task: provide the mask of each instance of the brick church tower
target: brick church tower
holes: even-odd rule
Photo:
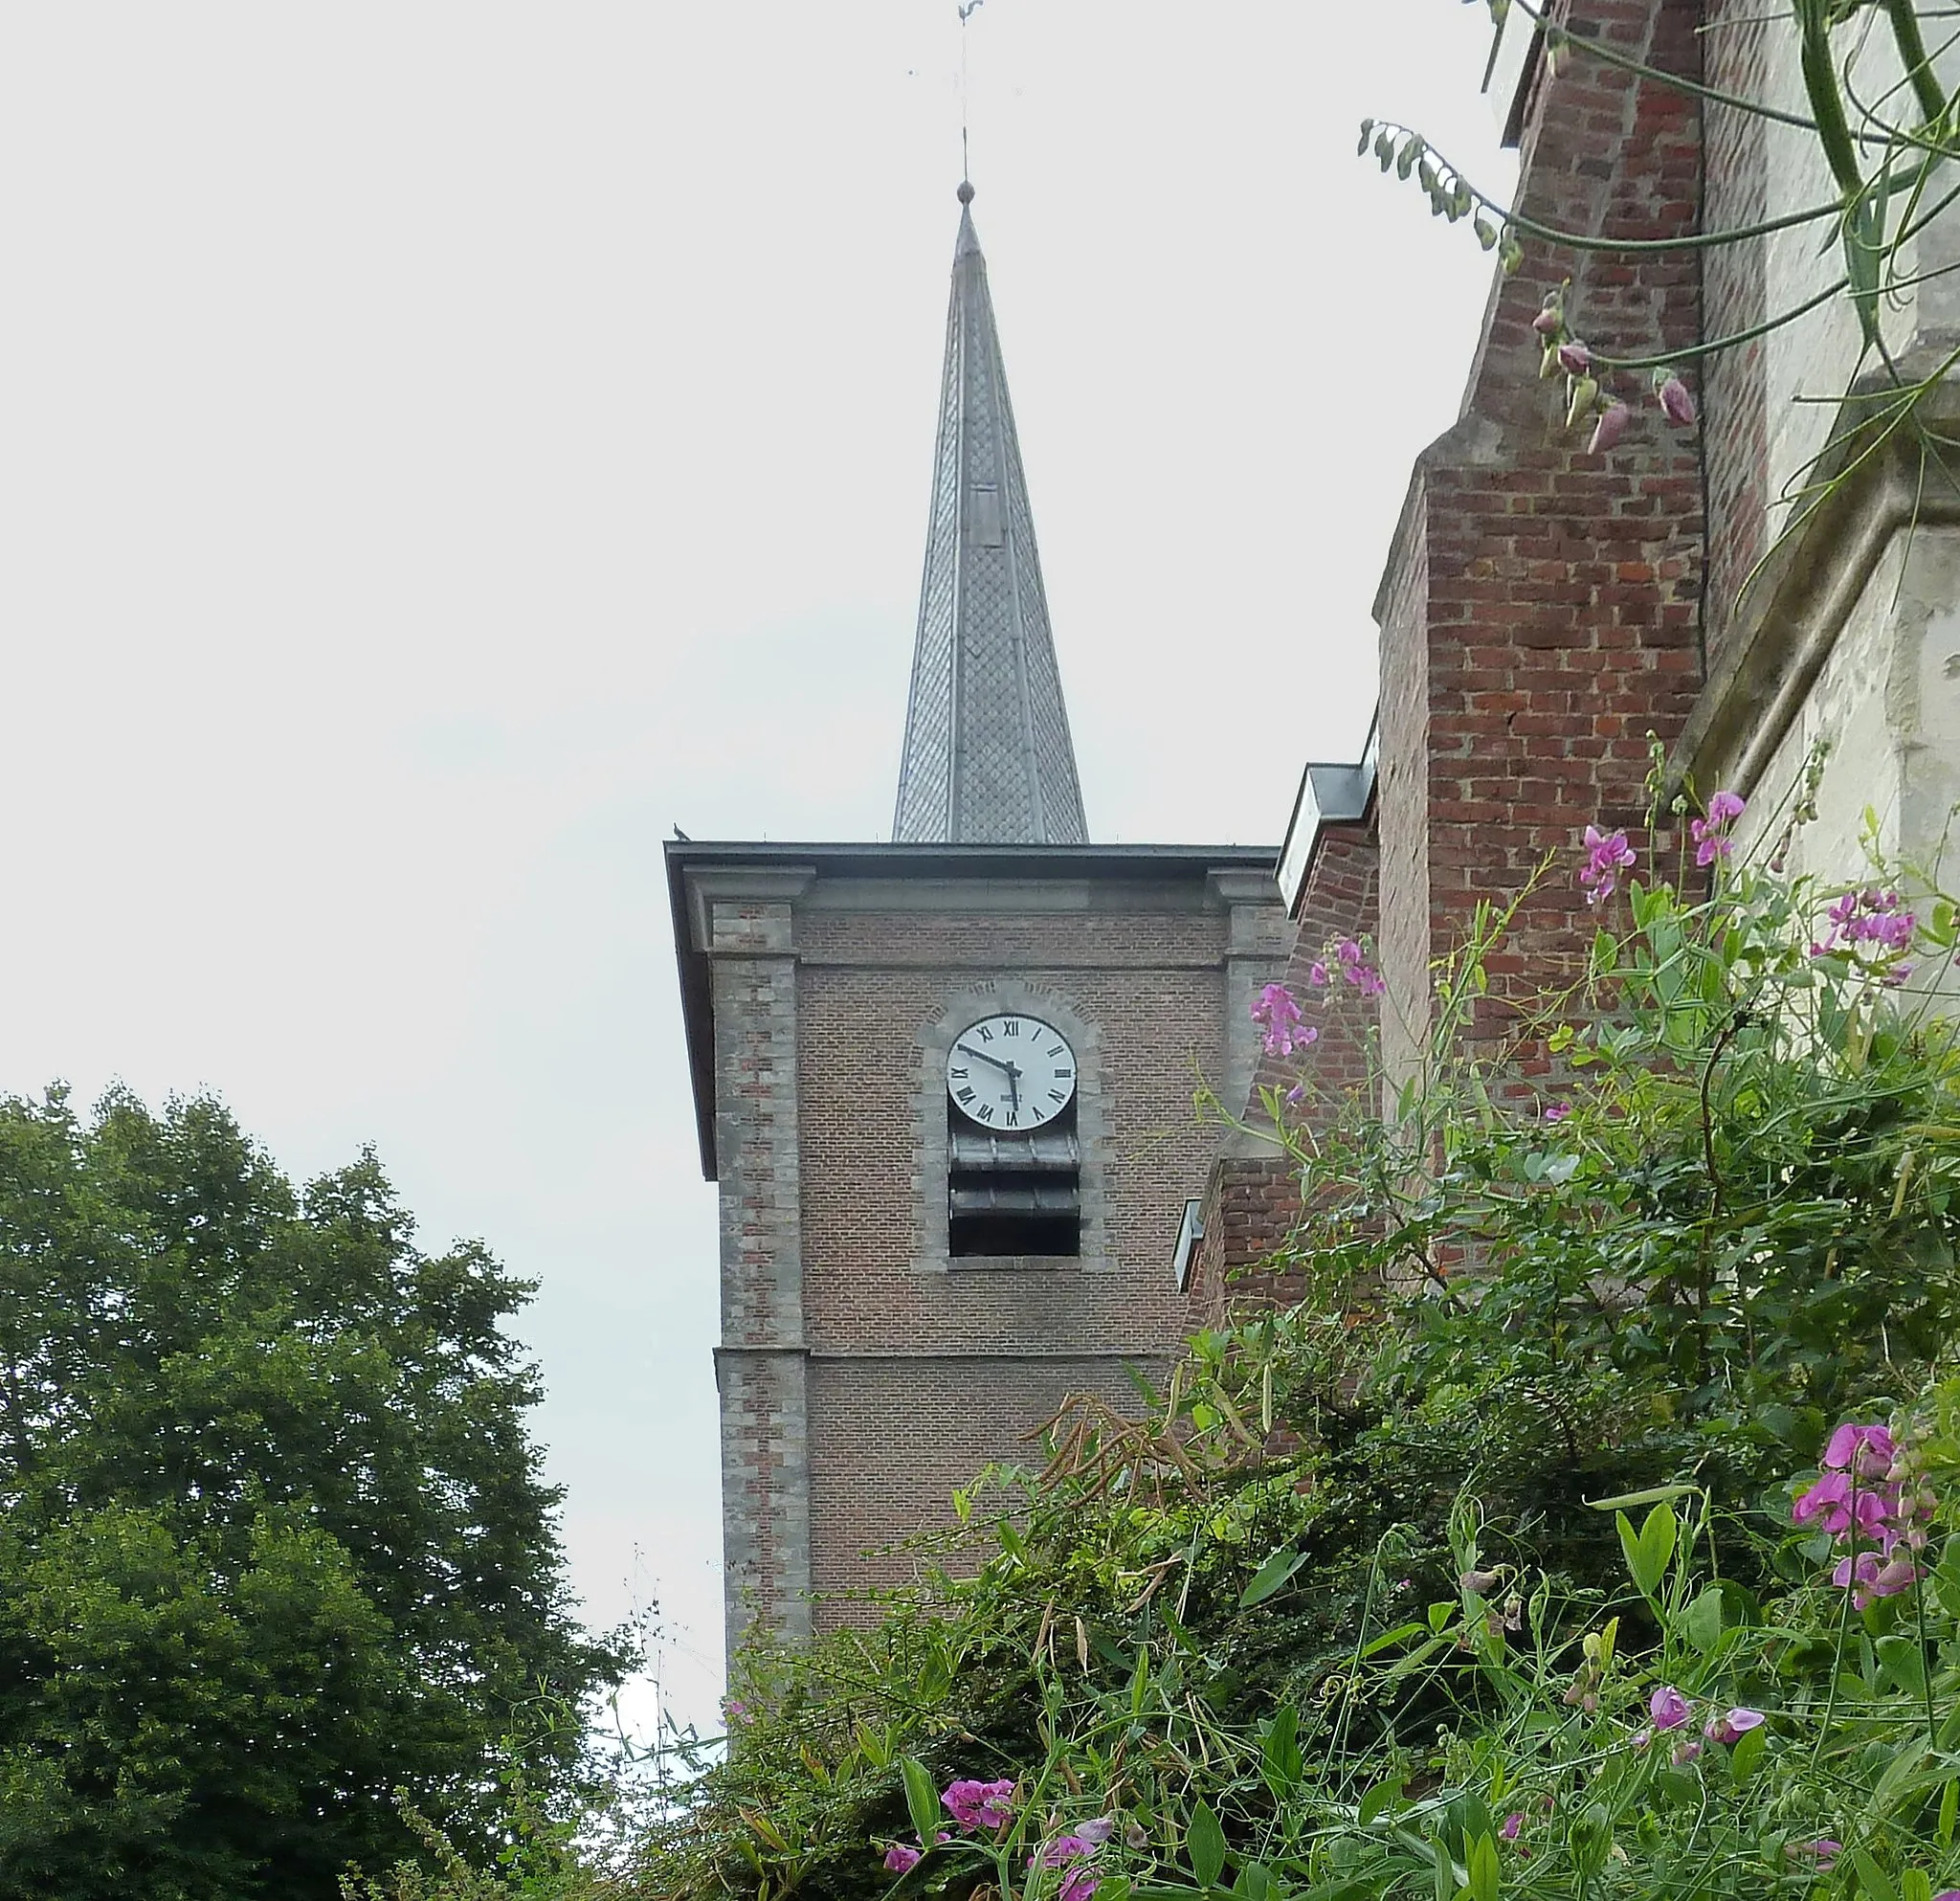
[[[1242,1104],[1258,1057],[1249,1005],[1283,962],[1288,936],[1267,849],[1090,844],[985,266],[963,184],[925,562],[892,843],[886,844],[668,843],[666,860],[702,1165],[720,1192],[722,1342],[718,1351],[726,1611],[731,1647],[751,1631],[792,1642],[869,1611],[853,1594],[910,1576],[903,1538],[951,1519],[950,1494],[990,1460],[1030,1458],[1032,1436],[1071,1393],[1131,1400],[1130,1366],[1158,1375],[1196,1318],[1177,1245],[1219,1145],[1192,1110],[1199,1078]]]

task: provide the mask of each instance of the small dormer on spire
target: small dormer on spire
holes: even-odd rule
[[[974,188],[962,181],[927,546],[893,836],[895,842],[1059,844],[1087,842],[1086,827],[985,263],[969,212]]]

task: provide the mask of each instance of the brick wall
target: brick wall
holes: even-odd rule
[[[1462,419],[1420,458],[1377,609],[1382,631],[1382,925],[1392,1070],[1406,1074],[1428,1017],[1428,962],[1459,938],[1479,900],[1518,892],[1548,851],[1560,858],[1497,960],[1485,1029],[1503,1026],[1506,994],[1572,974],[1592,928],[1571,872],[1584,825],[1641,827],[1648,729],[1670,741],[1685,721],[1699,679],[1698,599],[1702,523],[1698,434],[1666,428],[1639,378],[1618,391],[1635,404],[1635,419],[1615,451],[1587,455],[1585,429],[1566,433],[1558,380],[1541,381],[1533,315],[1566,275],[1577,330],[1600,351],[1628,356],[1698,339],[1700,272],[1693,257],[1557,252],[1527,242],[1523,269],[1497,282]],[[1538,88],[1526,118],[1519,203],[1531,217],[1600,237],[1649,240],[1694,230],[1700,186],[1700,123],[1694,101],[1571,52]],[[1689,77],[1700,73],[1700,7],[1681,0],[1574,0],[1570,22],[1642,62]]]
[[[902,1545],[916,1534],[953,1525],[952,1495],[993,1461],[1040,1465],[1044,1456],[1034,1436],[1071,1395],[1096,1394],[1120,1410],[1135,1410],[1138,1397],[1120,1360],[1086,1357],[1049,1357],[1031,1353],[1019,1355],[813,1357],[811,1369],[813,1574],[818,1628],[873,1621],[878,1606],[854,1594],[912,1581],[925,1560]],[[1165,1355],[1133,1360],[1161,1382],[1168,1369]]]
[[[951,1494],[990,1462],[1034,1457],[1029,1440],[1073,1392],[1133,1403],[1129,1366],[1161,1379],[1197,1310],[1173,1279],[1171,1254],[1187,1198],[1202,1193],[1220,1131],[1197,1120],[1194,1094],[1232,1085],[1242,1101],[1255,1060],[1247,996],[1278,972],[1287,939],[1273,880],[1256,861],[1212,866],[1196,856],[1178,873],[1143,879],[826,878],[811,870],[690,869],[696,944],[711,964],[717,1148],[723,1200],[723,1445],[731,1639],[754,1618],[790,1637],[870,1614],[847,1594],[904,1579],[915,1558],[893,1548],[916,1532],[949,1522]],[[947,1249],[945,1054],[960,1029],[1001,1009],[1043,1017],[1077,1049],[1083,1248],[1071,1257],[950,1258]]]
[[[1304,1054],[1290,1059],[1261,1054],[1244,1112],[1251,1125],[1262,1120],[1264,1090],[1285,1093],[1304,1080],[1309,1093],[1286,1113],[1307,1126],[1324,1123],[1368,1087],[1380,1011],[1375,1001],[1337,978],[1326,988],[1313,985],[1310,971],[1331,943],[1376,936],[1379,857],[1372,824],[1330,825],[1322,833],[1303,891],[1283,979],[1303,1005],[1320,1037]],[[1251,1274],[1290,1239],[1301,1213],[1297,1168],[1283,1152],[1222,1154],[1213,1165],[1201,1206],[1203,1233],[1191,1278],[1192,1300],[1204,1325],[1219,1324],[1236,1302],[1284,1301],[1295,1286],[1290,1276]]]

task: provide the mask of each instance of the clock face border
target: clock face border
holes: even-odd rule
[[[946,1059],[946,1083],[948,1104],[966,1126],[990,1133],[1035,1133],[1053,1125],[1077,1099],[1080,1064],[1069,1036],[1045,1019],[1027,1011],[995,1011],[968,1024],[954,1038]],[[1008,1087],[1008,1064],[1019,1072],[1013,1087]],[[1027,1100],[1014,1107],[1023,1086]]]

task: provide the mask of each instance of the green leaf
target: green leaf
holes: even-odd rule
[[[1915,1697],[1923,1697],[1926,1689],[1926,1675],[1924,1655],[1917,1638],[1898,1635],[1879,1639],[1876,1648],[1881,1669],[1897,1688]]]
[[[1657,1597],[1678,1544],[1679,1522],[1670,1504],[1663,1501],[1650,1510],[1637,1538],[1629,1544],[1630,1525],[1623,1513],[1619,1520],[1622,1540],[1636,1585],[1648,1597]]]
[[[1741,1787],[1747,1784],[1759,1766],[1767,1749],[1769,1734],[1767,1728],[1759,1726],[1743,1733],[1730,1750],[1730,1773],[1735,1785]]]
[[[1364,1658],[1373,1656],[1382,1650],[1406,1642],[1411,1638],[1428,1635],[1429,1625],[1412,1621],[1381,1634],[1364,1644],[1360,1654]]]
[[[1201,1887],[1210,1888],[1216,1886],[1223,1869],[1226,1853],[1224,1835],[1217,1817],[1208,1804],[1200,1801],[1192,1815],[1187,1835],[1187,1845],[1192,1867]]]
[[[1638,1506],[1658,1504],[1699,1492],[1701,1488],[1693,1484],[1673,1483],[1596,1500],[1585,1500],[1589,1508],[1599,1511],[1617,1510],[1622,1511]]]
[[[1455,1864],[1445,1841],[1438,1836],[1432,1839],[1430,1844],[1433,1862],[1433,1874],[1436,1901],[1455,1901],[1458,1887]]]
[[[1860,1890],[1876,1901],[1900,1901],[1897,1890],[1866,1849],[1855,1846],[1849,1854],[1856,1870]]]
[[[1298,1712],[1291,1705],[1281,1707],[1266,1724],[1262,1739],[1262,1769],[1268,1783],[1279,1793],[1298,1782],[1303,1771],[1303,1759],[1298,1741]]]
[[[901,1767],[910,1818],[922,1845],[931,1845],[938,1830],[942,1812],[937,1789],[929,1773],[918,1759],[908,1755],[901,1758]]]
[[[1400,1775],[1392,1775],[1376,1782],[1364,1793],[1357,1810],[1357,1821],[1362,1827],[1368,1827],[1401,1799],[1404,1779]]]
[[[1360,126],[1360,135],[1357,146],[1357,156],[1366,155],[1374,131],[1375,122],[1370,118],[1363,118]]]
[[[1240,1595],[1238,1606],[1242,1609],[1252,1607],[1277,1592],[1305,1561],[1305,1553],[1281,1548],[1268,1558]]]
[[[1960,1779],[1948,1779],[1943,1790],[1938,1813],[1937,1838],[1943,1850],[1950,1848],[1954,1836],[1956,1821],[1960,1821]]]
[[[1495,1840],[1490,1833],[1481,1833],[1469,1842],[1466,1852],[1467,1884],[1471,1901],[1498,1901],[1500,1883],[1500,1861]]]
[[[1482,249],[1489,252],[1498,242],[1498,232],[1485,218],[1478,217],[1473,222],[1473,229]]]
[[[1923,1869],[1911,1868],[1903,1872],[1899,1884],[1902,1901],[1932,1901],[1932,1890],[1930,1879]]]
[[[1724,1594],[1720,1585],[1711,1585],[1696,1597],[1680,1618],[1680,1627],[1690,1643],[1705,1654],[1713,1651],[1720,1642],[1724,1627]]]
[[[1230,1891],[1244,1901],[1266,1901],[1275,1885],[1270,1871],[1257,1861],[1248,1861],[1241,1864],[1236,1878]]]

